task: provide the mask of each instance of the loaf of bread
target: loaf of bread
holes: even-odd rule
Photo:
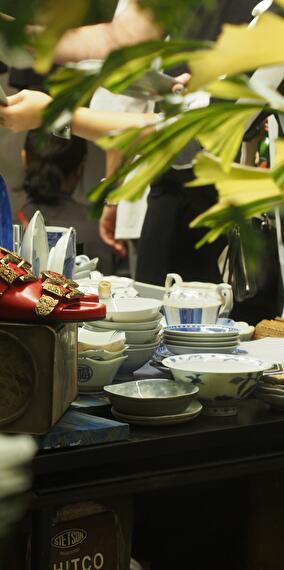
[[[275,319],[271,320],[263,320],[256,325],[253,339],[255,340],[266,337],[284,337],[284,319],[280,317],[276,317]]]

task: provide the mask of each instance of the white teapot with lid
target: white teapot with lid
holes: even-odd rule
[[[233,295],[231,286],[225,283],[216,284],[201,282],[184,282],[179,274],[169,273],[166,278],[165,285],[166,290],[163,301],[165,316],[168,325],[173,325],[189,323],[196,323],[211,324],[215,323],[220,315],[227,316],[233,307]]]

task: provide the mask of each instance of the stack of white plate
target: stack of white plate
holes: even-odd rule
[[[218,325],[187,324],[183,325],[174,325],[165,327],[164,332],[164,344],[169,351],[174,354],[188,354],[196,352],[221,353],[229,353],[235,350],[239,343],[239,331],[233,327]]]
[[[161,303],[155,299],[149,299],[138,297],[131,299],[115,299],[113,304],[107,304],[107,314],[106,319],[83,324],[85,329],[97,332],[103,332],[111,330],[119,331],[125,333],[126,342],[128,346],[125,353],[129,358],[123,363],[119,372],[128,373],[135,371],[148,361],[152,356],[155,349],[159,344],[161,339],[161,327],[160,322],[163,316],[159,311],[161,307]]]
[[[257,398],[265,402],[275,409],[284,410],[284,378],[283,365],[279,364],[274,366],[272,370],[263,375],[260,381],[258,382],[255,394]]]

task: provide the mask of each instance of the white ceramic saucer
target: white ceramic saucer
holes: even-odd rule
[[[158,312],[155,320],[151,320],[142,322],[125,322],[115,321],[115,323],[112,321],[102,320],[94,321],[94,325],[90,322],[85,324],[87,328],[92,328],[93,325],[96,328],[105,329],[109,329],[114,330],[112,329],[127,331],[134,331],[151,330],[156,329],[160,322],[162,318],[162,313]]]
[[[193,419],[201,413],[203,405],[197,400],[193,400],[189,405],[184,412],[177,414],[161,416],[140,416],[126,414],[119,412],[113,407],[111,408],[111,412],[113,416],[120,420],[125,421],[132,424],[139,425],[150,425],[157,426],[170,425],[184,423]]]
[[[49,264],[49,269],[64,275],[64,276],[68,278],[72,278],[76,254],[76,233],[74,228],[70,227],[67,232],[63,234],[61,238],[56,243],[51,261]]]
[[[47,269],[49,252],[47,236],[44,219],[40,211],[38,209],[31,219],[24,234],[20,251],[20,255],[32,265],[33,271],[39,277],[40,272]]]
[[[179,355],[184,355],[196,353],[231,353],[237,349],[238,345],[237,342],[235,345],[228,347],[229,346],[222,347],[224,346],[216,347],[204,347],[198,346],[194,347],[184,346],[179,346],[165,343],[167,350],[174,354]]]
[[[143,322],[151,320],[157,320],[162,304],[162,302],[155,299],[136,297],[134,298],[123,298],[113,299],[107,308],[106,320],[116,322],[123,322],[127,323],[132,322]]]
[[[254,393],[254,395],[256,398],[261,400],[268,404],[277,409],[284,410],[284,395],[282,395],[266,391],[267,390],[259,389],[257,388]]]

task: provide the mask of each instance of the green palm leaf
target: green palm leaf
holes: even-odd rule
[[[272,65],[283,64],[284,58],[284,45],[283,41],[284,33],[284,23],[283,18],[271,13],[266,13],[261,16],[257,25],[253,28],[249,28],[245,25],[237,26],[227,24],[223,26],[223,30],[213,48],[203,51],[198,51],[190,54],[188,62],[192,73],[192,77],[189,86],[189,90],[194,91],[211,83],[212,81],[225,74],[235,75],[239,73],[256,69],[268,65]]]
[[[122,199],[135,200],[141,196],[146,186],[153,181],[159,173],[165,170],[173,163],[174,159],[192,138],[199,138],[207,148],[214,151],[218,148],[223,162],[223,166],[227,167],[235,156],[236,150],[240,145],[247,119],[263,108],[259,105],[235,105],[230,103],[214,104],[205,108],[188,111],[178,117],[174,123],[170,119],[163,128],[141,139],[136,140],[139,130],[135,129],[121,134],[100,138],[96,143],[105,150],[116,149],[127,152],[127,159],[124,165],[120,168],[115,176],[109,178],[89,193],[90,200],[97,204],[115,184],[117,188],[112,194],[113,202]],[[139,171],[131,180],[124,182],[125,176],[139,165]]]
[[[194,169],[196,180],[186,186],[201,186],[214,183],[219,193],[219,202],[196,218],[192,223],[192,227],[206,227],[210,229],[198,246],[208,242],[212,242],[220,235],[235,225],[256,215],[272,209],[284,201],[284,162],[274,169],[268,170],[234,164],[229,173],[223,171],[220,159],[206,153],[200,153],[197,158]]]

